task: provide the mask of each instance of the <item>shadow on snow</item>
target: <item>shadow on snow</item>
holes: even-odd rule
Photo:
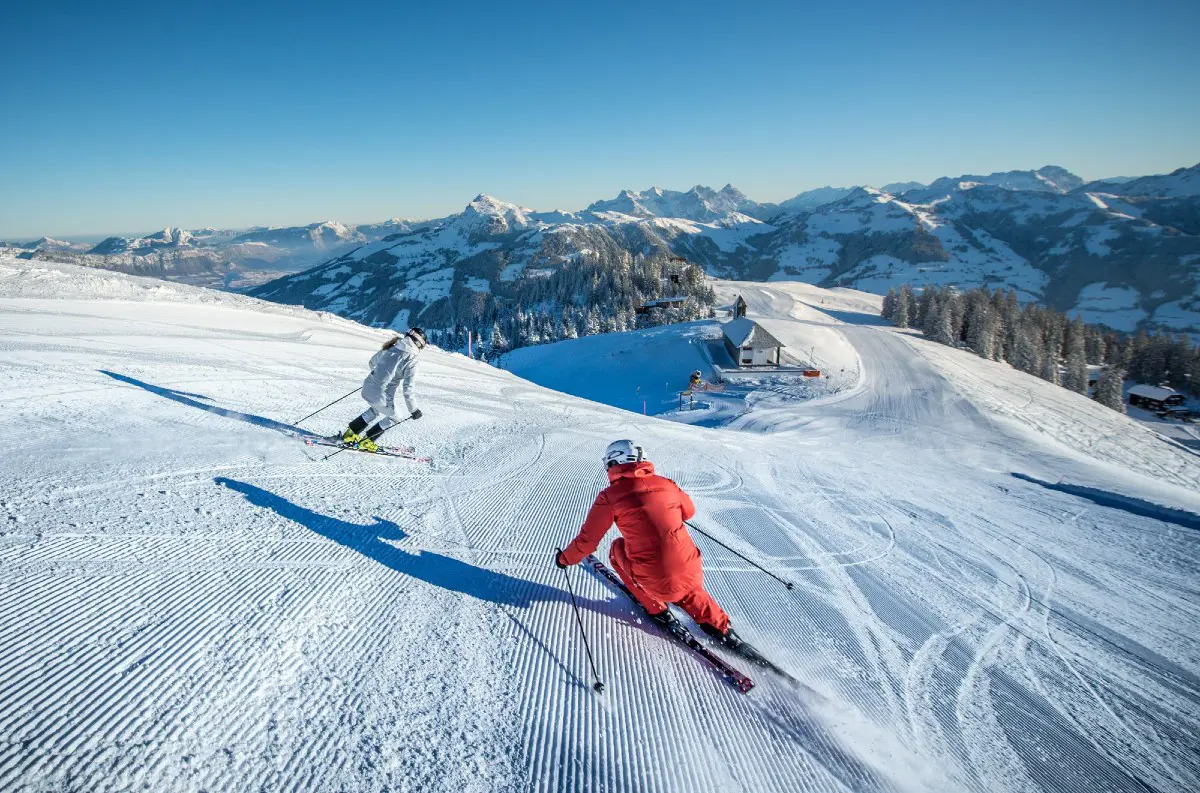
[[[98,370],[103,374],[120,382],[135,386],[156,395],[187,406],[295,437],[321,437],[311,431],[295,426],[264,417],[224,408],[198,400],[208,400],[205,396],[154,385],[129,376],[105,370]]]
[[[1047,489],[1065,493],[1084,499],[1101,506],[1119,510],[1135,515],[1173,524],[1200,531],[1200,516],[1187,511],[1168,507],[1128,496],[1085,486],[1062,483],[1050,483],[1022,473],[1012,472],[1011,476],[1019,480],[1032,483]]]
[[[893,327],[894,323],[878,315],[858,312],[835,310],[823,306],[809,303],[809,306],[838,320],[847,324],[877,327]]]
[[[409,534],[392,521],[376,517],[373,524],[355,524],[313,511],[251,484],[219,476],[214,483],[241,494],[253,505],[270,510],[342,546],[355,551],[395,571],[435,586],[497,604],[526,608],[538,602],[570,603],[568,592],[550,586],[496,572],[443,555],[426,551],[410,552],[390,544],[408,538]],[[580,606],[600,611],[603,603],[576,596]]]

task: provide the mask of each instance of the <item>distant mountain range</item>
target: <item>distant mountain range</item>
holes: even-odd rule
[[[421,222],[398,219],[359,227],[326,222],[299,227],[231,231],[170,229],[138,239],[112,237],[89,249],[44,239],[23,247],[18,255],[60,259],[171,278],[190,271],[289,273],[252,290],[261,297],[340,313],[375,325],[453,321],[462,296],[502,302],[506,287],[522,279],[546,277],[581,258],[660,251],[685,258],[717,276],[754,280],[794,280],[880,292],[902,283],[1013,288],[1025,301],[1037,300],[1123,331],[1145,326],[1200,333],[1200,171],[1200,164],[1164,175],[1114,178],[1087,183],[1062,167],[941,178],[929,183],[817,188],[777,204],[756,202],[729,184],[718,190],[699,185],[687,190],[628,190],[576,212],[539,212],[481,194],[456,215]]]
[[[94,245],[63,242],[45,238],[30,243],[0,243],[0,254],[60,261],[213,286],[248,287],[286,273],[302,270],[366,243],[409,228],[410,221],[394,218],[380,223],[351,226],[329,221],[294,227],[256,227],[238,230],[208,228],[189,230],[171,227],[142,237],[109,237]]]
[[[1141,327],[1200,332],[1200,165],[1165,175],[1089,183],[1058,166],[1037,169],[939,179],[928,185],[905,183],[880,188],[820,188],[775,205],[755,202],[734,188],[624,191],[614,199],[595,202],[581,212],[539,212],[480,195],[457,215],[423,223],[361,246],[314,269],[265,284],[252,292],[264,298],[327,310],[377,325],[452,322],[467,292],[493,300],[519,279],[545,277],[584,256],[659,251],[684,257],[717,276],[753,280],[795,280],[881,292],[902,283],[1012,288],[1025,301],[1040,301],[1124,331]]]

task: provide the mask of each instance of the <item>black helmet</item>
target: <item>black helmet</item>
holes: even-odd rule
[[[417,345],[419,349],[423,349],[427,343],[426,338],[422,329],[418,327],[411,327],[406,335]]]

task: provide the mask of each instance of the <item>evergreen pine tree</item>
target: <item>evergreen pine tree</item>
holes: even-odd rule
[[[964,338],[965,322],[966,316],[967,302],[964,295],[952,291],[950,292],[951,322],[951,327],[956,343]]]
[[[890,321],[894,321],[896,312],[897,296],[894,288],[889,288],[883,300],[881,313],[881,317]]]
[[[992,310],[990,304],[984,300],[976,299],[971,301],[967,316],[967,343],[978,356],[991,359],[993,350],[992,317]]]
[[[924,304],[924,312],[921,325],[923,335],[927,338],[933,338],[938,335],[939,326],[944,316],[935,288],[931,286],[926,288],[922,296],[922,304]],[[931,296],[926,304],[925,295]]]
[[[1193,354],[1191,346],[1186,336],[1179,334],[1173,342],[1169,342],[1165,345],[1164,356],[1166,363],[1166,371],[1165,378],[1171,387],[1180,391],[1185,391],[1188,387],[1188,376]]]
[[[1065,372],[1062,381],[1062,386],[1070,390],[1086,395],[1088,390],[1088,373],[1083,341],[1081,338],[1072,345],[1073,348],[1068,355]]]
[[[907,313],[909,320],[909,326],[915,326],[919,327],[919,325],[915,325],[918,312],[918,303],[915,294],[910,287],[903,287],[901,294],[907,305]]]
[[[1109,365],[1102,372],[1094,390],[1093,399],[1103,405],[1119,412],[1126,413],[1123,395],[1123,371]]]
[[[942,344],[950,346],[954,346],[955,342],[952,326],[952,311],[949,305],[944,302],[940,302],[936,309],[935,324],[935,328],[931,338],[935,341]]]
[[[1104,363],[1105,351],[1105,344],[1103,332],[1096,327],[1090,326],[1086,329],[1085,344],[1085,350],[1088,364],[1097,365]]]
[[[914,327],[919,327],[924,330],[932,321],[934,310],[934,300],[936,292],[936,288],[932,285],[928,285],[922,289],[914,322]]]
[[[1041,363],[1040,350],[1031,337],[1028,331],[1021,329],[1017,334],[1010,363],[1019,370],[1037,376],[1041,374]]]
[[[1051,339],[1045,344],[1042,356],[1042,367],[1039,375],[1042,379],[1057,385],[1061,384],[1059,368],[1059,346],[1055,340]]]
[[[898,295],[894,322],[897,327],[902,328],[906,328],[910,327],[912,315],[910,311],[910,304],[912,296],[910,288],[903,284]]]
[[[1003,333],[1004,337],[1003,348],[1003,358],[1011,363],[1014,356],[1018,341],[1021,314],[1016,292],[1011,289],[1004,296],[1002,312]]]

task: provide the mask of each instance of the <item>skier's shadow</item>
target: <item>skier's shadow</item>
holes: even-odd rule
[[[208,400],[206,396],[171,389],[144,382],[129,376],[105,370],[97,370],[101,373],[120,382],[135,386],[151,393],[184,405],[282,433],[291,436],[307,436],[316,437],[315,433],[305,429],[264,417],[223,408],[199,400]]]
[[[441,588],[497,604],[525,608],[540,602],[569,604],[570,598],[567,592],[547,585],[496,572],[436,553],[424,551],[414,553],[391,545],[410,536],[394,522],[376,517],[373,524],[356,524],[315,512],[253,485],[224,477],[216,477],[214,483],[241,494],[253,505],[270,510],[338,544],[355,551],[395,571]],[[576,595],[580,607],[602,612],[605,604]]]

